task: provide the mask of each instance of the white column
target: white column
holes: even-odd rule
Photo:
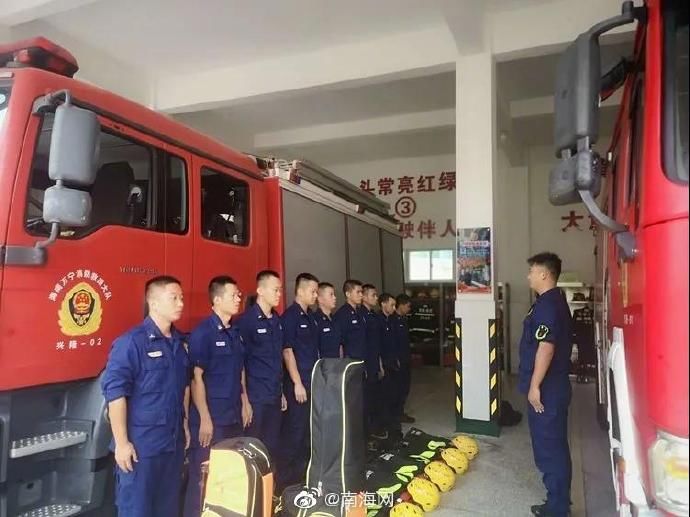
[[[487,227],[491,228],[492,248],[492,294],[459,294],[455,306],[455,316],[462,319],[461,332],[461,363],[456,380],[461,383],[460,412],[456,401],[458,430],[492,433],[491,428],[497,433],[497,427],[492,421],[492,415],[497,416],[495,404],[500,405],[500,400],[491,394],[491,385],[496,359],[492,359],[489,347],[490,322],[495,318],[495,270],[493,256],[495,237],[493,216],[494,212],[494,181],[496,108],[495,101],[494,59],[489,51],[459,57],[456,69],[456,172],[457,176],[456,215],[458,229]]]

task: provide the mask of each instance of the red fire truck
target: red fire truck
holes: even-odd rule
[[[286,278],[286,294],[293,292],[289,281],[304,270],[340,286],[347,277],[361,278],[396,294],[403,290],[402,244],[397,224],[388,214],[388,205],[314,164],[268,162],[235,151],[180,124],[170,118],[72,78],[79,68],[74,58],[65,50],[41,38],[0,48],[0,517],[109,515],[113,464],[108,453],[110,434],[98,381],[114,338],[143,318],[142,291],[146,280],[159,273],[179,277],[186,295],[185,317],[178,326],[186,332],[208,312],[205,289],[212,275],[232,274],[245,294],[252,293],[256,271],[271,267]]]
[[[555,102],[555,145],[559,162],[550,177],[550,199],[555,205],[583,202],[601,227],[597,244],[598,303],[597,308],[597,343],[599,360],[598,403],[608,429],[617,504],[621,515],[688,514],[688,69],[688,2],[683,0],[649,0],[637,8],[630,2],[624,2],[621,15],[604,21],[579,36],[561,57],[557,71]],[[638,23],[630,56],[601,78],[600,70],[599,35],[627,23]],[[612,143],[607,157],[600,157],[591,147],[597,142],[599,102],[617,89],[622,87],[622,101]]]

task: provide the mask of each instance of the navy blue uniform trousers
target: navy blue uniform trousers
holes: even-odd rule
[[[564,393],[549,394],[542,389],[542,403],[544,407],[544,413],[537,413],[532,406],[528,403],[528,421],[532,443],[535,463],[543,476],[543,482],[547,491],[547,508],[552,515],[559,517],[568,515],[570,503],[570,493],[572,474],[572,466],[568,440],[568,411],[571,397],[570,388]]]
[[[281,451],[279,461],[279,488],[284,488],[291,485],[304,483],[307,465],[310,454],[310,425],[311,393],[307,386],[307,401],[301,404],[296,401],[293,382],[286,382],[285,387],[285,395],[288,407],[282,422],[282,430]]]
[[[174,452],[164,453],[149,457],[139,457],[135,463],[133,472],[126,473],[116,466],[116,502],[118,509],[118,517],[171,517],[179,514],[182,471],[184,460],[184,444]]]
[[[251,425],[246,429],[246,436],[259,439],[266,447],[269,453],[272,464],[279,464],[279,457],[281,446],[280,441],[281,423],[282,415],[280,398],[277,402],[271,403],[252,403],[253,416]]]

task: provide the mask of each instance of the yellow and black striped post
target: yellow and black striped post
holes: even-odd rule
[[[488,341],[488,347],[484,348],[487,342],[482,338],[479,343],[467,342],[463,339],[463,324],[461,318],[455,318],[455,399],[456,431],[493,436],[499,436],[500,432],[501,378],[499,365],[497,323],[495,319],[483,320],[487,323]],[[465,352],[479,351],[478,348],[463,350],[467,347],[480,347],[488,352],[486,359],[482,366],[488,365],[488,387],[484,379],[480,385],[472,386],[467,385],[468,376],[463,373],[463,361]],[[465,416],[468,414],[463,396],[475,397],[477,389],[485,397],[488,389],[489,394],[488,401],[489,405],[488,420],[472,418]],[[476,374],[477,369],[474,368],[464,372],[471,376]]]
[[[457,318],[455,324],[455,356],[456,360],[455,377],[455,381],[456,419],[462,418],[462,336],[461,319]]]
[[[500,390],[500,373],[498,357],[498,346],[497,321],[493,318],[489,323],[489,364],[490,420],[494,422],[498,422],[500,417],[501,395]]]

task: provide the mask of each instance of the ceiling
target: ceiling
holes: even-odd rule
[[[187,0],[99,0],[76,9],[71,9],[50,17],[49,23],[63,33],[120,57],[140,68],[165,72],[177,72],[180,66],[194,66],[196,70],[239,64],[321,48],[324,44],[335,45],[436,24],[442,21],[442,15],[435,2],[421,2],[417,0],[288,0],[251,1],[233,0],[205,0],[194,2]]]
[[[374,81],[336,81],[320,87],[279,88],[285,80],[270,67],[263,70],[265,60],[312,53],[335,47],[431,28],[445,33],[453,48],[453,61],[458,50],[458,32],[451,19],[465,20],[464,28],[471,32],[473,22],[490,13],[516,11],[526,8],[539,13],[564,0],[491,0],[477,5],[478,0],[254,0],[204,0],[197,3],[181,0],[7,0],[18,14],[8,16],[0,10],[0,43],[4,21],[21,36],[45,34],[68,46],[83,44],[82,54],[89,56],[84,62],[92,68],[100,62],[112,83],[133,82],[142,75],[153,79],[153,84],[145,83],[136,93],[154,91],[156,78],[174,82],[176,76],[205,77],[198,71],[224,69],[234,72],[236,66],[256,66],[261,73],[254,80],[278,84],[275,95],[246,95],[238,101],[210,109],[177,113],[174,117],[241,150],[307,158],[323,164],[366,161],[389,158],[455,153],[455,129],[448,126],[449,112],[454,122],[456,84],[454,71],[417,68],[413,74],[382,75]],[[551,97],[557,56],[544,46],[541,55],[496,63],[497,104],[500,109],[497,132],[504,132],[517,145],[545,145],[552,141]],[[601,60],[604,68],[629,51],[631,32],[606,38]],[[342,130],[342,138],[320,138],[319,131],[351,127],[353,123],[380,128],[375,134],[364,131],[360,137]],[[312,139],[302,137],[257,148],[258,137],[273,136],[262,141],[279,142],[281,134],[293,132],[304,134],[311,130]],[[512,115],[512,103],[533,100],[541,101],[541,108]],[[613,108],[602,112],[602,134],[612,125]],[[342,66],[366,68],[368,55]],[[53,12],[22,8],[29,4],[50,6]],[[284,72],[299,77],[313,71],[296,68]],[[405,119],[406,115],[425,120],[418,128]],[[326,68],[321,57],[311,61]],[[588,0],[591,5],[599,5],[605,0]],[[619,6],[619,0],[606,0],[609,4]],[[248,79],[237,77],[239,84]]]
[[[280,98],[263,101],[248,102],[238,106],[215,110],[231,124],[239,124],[251,131],[258,132],[272,131],[289,128],[348,121],[387,116],[398,114],[437,110],[455,107],[455,71],[438,74],[355,87],[344,87],[312,91],[306,90],[290,95],[288,99]]]

